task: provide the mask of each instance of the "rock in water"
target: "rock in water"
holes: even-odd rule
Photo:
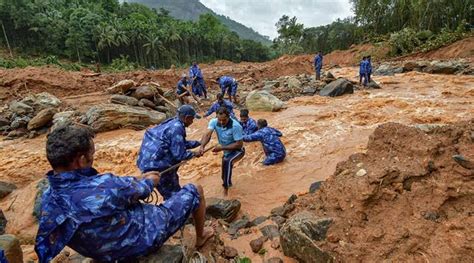
[[[381,65],[374,71],[374,75],[387,76],[392,76],[397,73],[402,73],[403,71],[403,67],[391,65],[391,64],[386,63]]]
[[[346,94],[351,94],[354,92],[353,85],[351,82],[344,78],[340,78],[328,84],[321,90],[319,94],[322,96],[328,96],[332,97],[339,96]]]
[[[34,117],[28,122],[28,127],[27,125],[28,130],[32,130],[40,128],[47,125],[51,123],[53,119],[53,116],[57,113],[57,109],[53,108],[49,108],[42,110]]]
[[[11,235],[1,235],[0,238],[0,249],[4,250],[4,253],[9,263],[23,263],[23,253],[20,244],[20,242],[15,236]]]
[[[215,218],[219,218],[223,219],[227,222],[232,222],[232,221],[237,215],[241,207],[241,205],[240,201],[233,199],[235,200],[228,200],[213,198],[209,198],[208,200],[207,198],[207,203],[206,214]]]
[[[367,88],[374,89],[381,89],[380,85],[373,80],[371,78],[371,81],[367,84]]]
[[[23,103],[28,105],[32,107],[37,111],[39,111],[48,108],[55,108],[59,106],[60,106],[61,102],[58,98],[53,95],[46,92],[44,92],[37,94],[28,96],[21,101]]]
[[[333,262],[333,258],[326,252],[320,249],[314,241],[320,241],[325,239],[328,228],[332,222],[332,218],[317,218],[309,212],[305,211],[293,216],[284,224],[280,231],[280,241],[284,254],[287,256],[295,258],[302,262],[320,263]]]
[[[122,94],[126,93],[129,89],[135,86],[137,84],[132,80],[122,80],[106,90],[108,94]]]
[[[110,99],[110,102],[115,104],[119,104],[133,106],[137,106],[139,101],[135,98],[130,96],[121,95],[115,94],[117,95],[112,95]]]
[[[0,199],[4,198],[6,196],[18,188],[13,184],[12,184],[5,182],[0,182]]]
[[[180,245],[163,245],[158,251],[149,255],[145,257],[140,258],[138,261],[140,263],[181,263],[183,260],[184,256],[183,251]]]
[[[247,108],[251,111],[277,111],[281,109],[284,105],[284,103],[279,99],[267,91],[261,90],[254,90],[248,94],[246,100],[246,104]]]
[[[87,124],[96,132],[100,132],[123,128],[127,128],[144,129],[148,126],[161,123],[162,121],[166,119],[166,115],[160,112],[137,107],[133,107],[125,105],[109,104],[103,104],[92,107],[86,114]]]

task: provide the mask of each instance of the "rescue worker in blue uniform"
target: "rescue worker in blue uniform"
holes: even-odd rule
[[[320,80],[321,71],[323,63],[323,58],[322,51],[319,51],[317,55],[314,58],[314,64],[316,75],[316,80]]]
[[[203,76],[201,71],[197,64],[197,62],[193,62],[192,66],[190,67],[189,74],[192,84],[192,89],[193,93],[200,97],[203,97],[207,99],[207,88],[205,84]]]
[[[49,262],[67,246],[84,256],[103,262],[111,262],[115,261],[130,262],[136,258],[158,250],[165,242],[170,237],[185,224],[190,214],[194,216],[197,239],[196,246],[202,246],[213,234],[212,228],[204,228],[206,206],[203,188],[198,185],[188,184],[170,199],[158,205],[146,204],[139,201],[148,197],[160,180],[159,172],[144,173],[141,177],[125,176],[116,176],[110,173],[100,174],[92,167],[95,150],[92,132],[86,127],[71,125],[57,128],[48,135],[46,146],[46,156],[53,170],[47,173],[48,187],[42,196],[39,226],[36,238],[35,249],[40,263]]]
[[[367,85],[367,57],[363,57],[362,61],[360,62],[359,69],[359,74],[360,78],[359,81],[359,85],[362,84],[365,86]]]
[[[216,153],[223,151],[224,153],[222,159],[222,176],[224,191],[224,195],[227,195],[229,187],[232,187],[232,174],[233,164],[239,160],[242,159],[245,154],[245,150],[243,147],[243,131],[238,121],[230,117],[230,113],[226,107],[221,107],[216,111],[217,118],[212,119],[209,123],[207,133],[202,136],[200,150],[202,154],[205,148],[205,147],[209,142],[214,131],[216,132],[219,144],[213,148],[213,152]]]
[[[371,82],[372,66],[371,61],[371,57],[370,54],[367,58],[367,71],[366,69],[367,75],[367,82],[369,83]]]
[[[181,78],[177,84],[177,88],[176,93],[178,95],[178,99],[182,105],[186,104],[190,104],[190,100],[189,97],[191,96],[189,88],[188,88],[191,84],[186,75],[187,74],[183,74]]]
[[[216,79],[216,81],[221,89],[221,93],[224,95],[227,93],[229,97],[229,101],[237,104],[238,103],[236,94],[237,96],[238,83],[235,79],[229,76],[222,76]]]
[[[178,110],[177,117],[169,119],[162,123],[154,127],[149,129],[145,132],[141,147],[138,156],[137,165],[141,172],[157,171],[161,172],[170,167],[182,161],[190,159],[194,157],[200,157],[200,151],[193,152],[189,150],[199,146],[201,142],[195,141],[190,141],[186,140],[186,132],[185,128],[190,126],[193,122],[195,118],[201,118],[196,113],[192,106],[188,105],[183,105]],[[161,175],[160,181],[157,187],[158,190],[165,200],[169,199],[173,194],[179,192],[181,188],[179,183],[178,168]]]
[[[282,133],[276,129],[268,126],[266,119],[259,119],[257,122],[258,127],[258,131],[255,132],[249,135],[245,135],[242,141],[247,142],[260,141],[262,144],[266,157],[266,158],[263,162],[264,165],[272,165],[281,162],[285,159],[286,155],[286,150],[284,146],[279,137],[281,137]]]
[[[258,129],[257,124],[254,119],[250,118],[248,109],[241,109],[240,112],[240,123],[243,129],[243,134],[245,135],[249,135],[257,131]]]
[[[229,101],[224,99],[224,98],[223,94],[219,93],[217,95],[217,101],[213,103],[206,113],[205,113],[204,117],[207,117],[211,115],[212,113],[217,112],[217,111],[220,107],[224,107],[228,109],[229,112],[231,117],[234,119],[236,119],[236,117],[233,111],[233,104]]]

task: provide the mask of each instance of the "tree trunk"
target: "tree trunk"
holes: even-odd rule
[[[12,59],[13,57],[13,56],[9,42],[4,26],[3,21],[1,21],[1,23],[4,35],[8,50],[9,50],[10,56]]]

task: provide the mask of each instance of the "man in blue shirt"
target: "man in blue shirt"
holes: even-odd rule
[[[371,82],[372,66],[371,61],[371,57],[370,54],[367,58],[367,70],[366,68],[367,76],[367,82],[369,83]]]
[[[236,117],[233,111],[233,105],[230,101],[226,100],[224,100],[223,94],[218,93],[217,96],[217,101],[214,103],[213,103],[204,116],[205,117],[207,117],[211,115],[212,113],[217,112],[217,111],[220,107],[224,107],[228,109],[229,112],[231,117],[235,119]]]
[[[176,93],[180,102],[182,105],[186,104],[190,104],[189,96],[191,95],[188,87],[189,87],[191,83],[190,82],[187,78],[186,74],[183,74],[181,78],[177,84],[177,88]]]
[[[190,214],[194,215],[197,239],[196,246],[201,246],[214,234],[211,228],[204,228],[206,206],[202,186],[188,184],[171,198],[160,205],[145,204],[139,201],[148,197],[160,180],[160,174],[156,172],[145,173],[139,178],[128,176],[116,176],[110,173],[100,174],[92,167],[95,150],[92,133],[85,127],[72,125],[55,129],[47,138],[46,147],[47,158],[53,169],[47,175],[49,186],[42,196],[41,211],[35,249],[40,263],[49,262],[67,245],[82,255],[100,261],[110,262],[118,260],[128,262],[159,249],[168,238],[184,225]]]
[[[250,118],[248,109],[241,109],[240,112],[240,123],[243,129],[243,134],[245,135],[249,135],[257,131],[258,129],[257,125],[254,119]]]
[[[238,84],[236,80],[233,78],[229,76],[222,76],[216,79],[216,81],[221,88],[221,92],[224,96],[227,93],[229,97],[229,101],[231,102],[238,103],[236,95],[237,93]]]
[[[323,59],[322,51],[319,51],[317,55],[315,56],[314,61],[314,65],[316,73],[316,80],[320,80],[320,76],[322,67]]]
[[[359,83],[359,85],[362,84],[362,79],[363,81],[363,85],[366,86],[367,84],[367,57],[363,57],[362,61],[360,62],[359,73],[360,78]]]
[[[230,114],[227,108],[222,107],[217,110],[217,118],[212,119],[209,123],[207,133],[202,137],[200,150],[202,154],[205,148],[205,147],[209,142],[214,131],[216,132],[219,144],[213,150],[214,154],[224,150],[224,154],[222,158],[222,177],[225,196],[228,192],[228,188],[232,186],[232,172],[233,164],[241,159],[245,154],[245,150],[243,147],[243,131],[238,121],[230,117]]]
[[[286,150],[284,146],[279,137],[281,137],[282,133],[276,129],[268,126],[266,119],[259,119],[257,123],[258,127],[258,131],[249,135],[245,135],[242,141],[247,142],[260,141],[262,144],[266,157],[266,158],[263,162],[264,165],[272,165],[281,162],[285,159],[286,155]]]
[[[200,151],[193,152],[189,150],[199,146],[201,142],[195,141],[190,141],[186,140],[186,132],[185,128],[190,126],[193,122],[195,118],[200,118],[195,111],[190,105],[183,105],[178,110],[177,117],[169,119],[162,123],[146,131],[142,143],[138,156],[137,165],[141,172],[157,171],[161,172],[178,163],[185,160],[200,156]],[[166,201],[175,193],[181,190],[178,173],[179,166],[177,168],[161,175],[160,181],[157,188]]]
[[[207,90],[202,73],[196,62],[193,62],[192,66],[190,67],[189,74],[190,78],[192,82],[192,89],[193,93],[200,97],[205,96],[203,97],[207,99]]]

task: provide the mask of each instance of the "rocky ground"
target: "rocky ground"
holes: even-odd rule
[[[142,262],[156,262],[158,257],[191,258],[207,257],[208,262],[225,262],[247,258],[257,262],[268,262],[364,261],[428,261],[471,262],[473,258],[472,226],[473,176],[472,164],[454,155],[473,160],[474,78],[472,74],[472,56],[459,57],[459,52],[444,50],[443,54],[452,54],[456,59],[433,60],[435,54],[377,64],[374,82],[367,88],[358,85],[357,68],[343,65],[343,61],[358,58],[350,52],[371,50],[368,45],[328,55],[323,80],[315,81],[308,56],[284,57],[272,62],[251,64],[219,61],[212,65],[202,65],[205,75],[211,79],[223,74],[234,74],[239,80],[239,90],[242,104],[249,108],[254,118],[266,118],[270,124],[283,132],[289,157],[281,164],[271,167],[260,166],[263,155],[260,144],[247,144],[247,156],[235,167],[234,186],[228,200],[221,200],[219,158],[211,155],[200,158],[181,168],[182,183],[195,182],[204,185],[207,197],[213,198],[208,224],[218,229],[218,235],[197,255],[189,248],[182,252],[179,235],[169,241],[170,246]],[[44,154],[45,132],[64,122],[78,122],[91,126],[97,133],[96,165],[99,170],[121,174],[138,174],[135,163],[144,128],[174,115],[174,106],[177,102],[171,89],[183,69],[113,74],[97,74],[89,72],[63,72],[53,68],[31,68],[19,70],[0,70],[0,98],[4,104],[0,109],[0,129],[3,133],[0,149],[0,233],[15,234],[0,237],[0,245],[26,261],[37,259],[32,249],[37,226],[35,215],[38,208],[36,194],[46,187],[42,178],[49,167]],[[190,139],[199,139],[208,121],[204,119],[195,123],[188,131]],[[88,260],[66,250],[56,261],[61,262],[79,262]],[[192,247],[192,229],[189,225],[184,232],[185,247]],[[452,46],[466,48],[473,43],[464,40]],[[207,99],[200,108],[205,109],[212,101]],[[340,61],[342,66],[331,65],[331,61]],[[217,93],[217,87],[211,87],[211,94]]]

